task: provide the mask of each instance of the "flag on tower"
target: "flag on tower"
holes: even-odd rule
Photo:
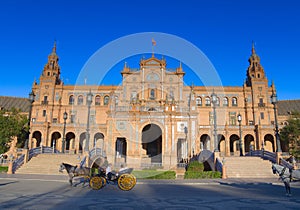
[[[156,46],[156,42],[152,37],[152,45],[155,46]]]

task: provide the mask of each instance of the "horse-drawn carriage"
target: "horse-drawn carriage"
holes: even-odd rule
[[[131,168],[125,169],[117,173],[112,172],[110,176],[106,175],[106,172],[104,168],[98,168],[98,171],[93,168],[83,167],[79,167],[71,165],[66,163],[61,163],[59,171],[61,172],[65,169],[67,172],[69,176],[69,181],[72,186],[73,184],[73,178],[76,177],[80,176],[84,178],[83,186],[86,182],[86,180],[89,180],[89,184],[91,188],[95,190],[99,190],[100,189],[108,184],[118,185],[118,187],[122,190],[127,191],[132,189],[136,184],[136,177],[132,174],[130,173],[134,170]]]

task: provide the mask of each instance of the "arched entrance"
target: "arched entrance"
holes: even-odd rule
[[[160,127],[155,124],[149,124],[145,126],[142,131],[142,149],[144,149],[146,155],[150,158],[151,158],[151,163],[161,163],[162,161],[162,131]]]
[[[116,142],[115,155],[116,161],[114,162],[119,163],[126,163],[127,149],[127,145],[126,138],[117,138]]]
[[[101,151],[105,150],[104,149],[104,135],[101,133],[96,133],[94,136],[94,141],[93,146],[97,148],[101,148]]]
[[[244,137],[244,149],[247,154],[248,151],[249,153],[251,149],[254,150],[255,150],[254,145],[254,137],[252,135],[248,134]]]
[[[234,134],[230,136],[230,151],[231,155],[239,155],[239,136],[235,134]]]
[[[61,147],[60,149],[58,140],[59,139],[61,138],[61,134],[58,132],[54,132],[53,134],[52,132],[51,139],[51,147],[52,147],[56,149],[61,150]]]
[[[85,148],[86,138],[86,132],[80,134],[79,147],[79,152],[83,152],[84,148]]]
[[[70,132],[66,134],[66,146],[65,150],[67,151],[74,150],[75,144],[74,145],[75,139],[75,134],[71,132]]]
[[[264,150],[271,152],[275,152],[274,138],[273,135],[269,134],[267,134],[266,136],[265,134],[264,141]]]
[[[31,147],[32,149],[35,145],[35,147],[39,147],[41,143],[41,139],[42,135],[40,131],[35,131],[34,133],[33,131],[32,138]]]
[[[201,152],[203,150],[210,150],[210,136],[206,134],[205,134],[201,136],[200,139],[200,148]]]
[[[224,135],[220,134],[218,134],[217,138],[218,136],[218,143],[219,141],[218,145],[218,149],[220,152],[221,156],[225,156],[225,139]]]

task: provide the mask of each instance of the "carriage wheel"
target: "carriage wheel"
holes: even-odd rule
[[[102,181],[102,185],[104,185],[102,187],[106,186],[107,182],[105,178],[104,177],[100,177]]]
[[[122,174],[118,179],[118,187],[122,190],[126,191],[130,190],[134,187],[136,183],[136,179],[134,175],[130,174]]]
[[[102,177],[95,176],[91,178],[89,183],[91,188],[95,190],[98,190],[102,188],[103,186],[103,182]]]

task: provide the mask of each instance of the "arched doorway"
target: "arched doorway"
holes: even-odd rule
[[[93,146],[95,148],[101,148],[101,151],[105,150],[104,149],[104,135],[101,133],[97,133],[94,135],[94,139]]]
[[[116,163],[126,163],[127,149],[127,145],[126,138],[117,138],[116,143],[115,153]]]
[[[210,150],[210,136],[206,134],[205,134],[201,136],[200,139],[200,148],[201,152],[203,150]]]
[[[31,147],[32,149],[35,145],[35,147],[39,147],[41,143],[41,139],[42,135],[40,131],[35,131],[34,133],[33,131],[32,138]]]
[[[79,152],[83,152],[84,148],[85,148],[86,138],[86,132],[80,134],[79,147]]]
[[[161,163],[162,161],[162,131],[160,127],[155,124],[149,124],[145,126],[142,131],[142,149],[146,150],[145,151],[145,154],[148,155],[149,158],[151,158],[151,163]]]
[[[255,150],[254,145],[254,137],[252,135],[248,134],[244,137],[244,149],[247,154],[248,151],[249,153],[251,149],[254,150]]]
[[[275,148],[274,139],[273,135],[269,134],[267,134],[266,136],[265,134],[264,141],[264,150],[271,152],[275,152]]]
[[[51,147],[53,147],[55,149],[61,150],[61,148],[59,148],[59,144],[60,145],[58,141],[58,139],[62,138],[61,137],[61,134],[58,132],[53,132],[51,136]]]
[[[230,136],[230,151],[231,155],[236,155],[240,153],[238,153],[239,151],[239,139],[240,139],[238,135],[234,134]]]
[[[75,143],[75,134],[72,132],[70,132],[66,134],[66,146],[65,150],[67,151],[74,150],[75,145],[74,141]]]
[[[219,141],[218,145],[218,149],[220,152],[221,156],[225,156],[225,139],[224,135],[220,134],[218,134],[217,138],[218,136],[218,143]]]

